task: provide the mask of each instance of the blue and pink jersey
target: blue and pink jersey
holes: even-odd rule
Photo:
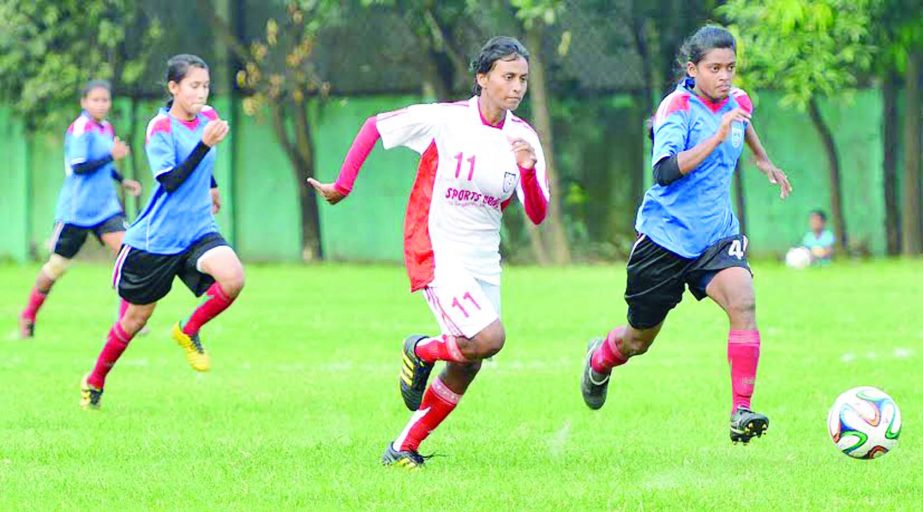
[[[192,173],[174,192],[170,193],[158,182],[144,210],[126,232],[124,243],[134,248],[156,254],[178,254],[189,248],[193,243],[208,234],[218,232],[218,228],[211,211],[212,207],[210,192],[212,176],[217,149],[211,148]],[[155,178],[170,171],[187,159],[201,140],[205,125],[211,120],[218,119],[218,113],[207,105],[192,121],[184,121],[171,116],[165,107],[150,121],[147,131],[146,151],[150,167]]]
[[[683,257],[696,258],[712,245],[723,238],[739,234],[739,223],[732,209],[730,183],[744,144],[746,123],[733,122],[729,136],[697,168],[682,178],[668,185],[655,184],[647,191],[637,216],[636,230],[646,235],[657,244]],[[654,135],[652,164],[692,148],[716,133],[724,114],[739,107],[750,114],[754,108],[746,92],[735,88],[726,99],[718,103],[713,103],[695,94],[681,83],[675,90],[662,101],[654,119]]]
[[[85,111],[66,130],[64,147],[65,155],[65,179],[59,194],[55,218],[57,222],[84,227],[92,227],[123,211],[117,196],[112,177],[113,163],[109,162],[88,173],[78,174],[73,171],[73,166],[111,156],[114,138],[113,126],[107,121],[97,122]]]

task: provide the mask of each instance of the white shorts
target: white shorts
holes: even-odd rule
[[[500,318],[500,287],[477,279],[463,269],[451,272],[437,272],[437,276],[423,291],[424,296],[440,327],[443,334],[472,338],[489,325]]]

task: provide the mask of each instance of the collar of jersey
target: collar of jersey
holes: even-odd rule
[[[178,122],[187,128],[191,130],[196,130],[200,124],[199,113],[192,120],[188,121],[180,119],[174,116],[173,117],[168,108],[162,107],[160,111],[170,118]]]
[[[469,100],[469,104],[477,113],[482,124],[488,127],[497,129],[502,130],[507,120],[511,114],[509,110],[505,111],[504,117],[499,123],[498,125],[491,125],[481,112],[479,102],[478,100],[479,96],[475,95]]]
[[[700,96],[695,93],[692,88],[688,87],[686,83],[684,82],[678,85],[678,89],[688,92],[690,96],[698,101],[713,113],[718,113],[730,100],[731,96],[730,94],[725,99],[718,102],[712,102],[706,98]]]
[[[105,120],[101,121],[97,121],[91,114],[84,110],[81,113],[81,115],[87,118],[88,122],[97,127],[101,129],[105,127]]]

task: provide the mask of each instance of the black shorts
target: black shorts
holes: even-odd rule
[[[178,276],[183,282],[198,298],[215,282],[213,277],[198,270],[197,263],[200,257],[210,249],[229,245],[219,233],[211,233],[202,237],[181,253],[170,255],[154,254],[128,246],[123,246],[116,261],[113,278],[113,283],[120,297],[132,304],[142,305],[157,302],[168,294],[172,287],[174,277]]]
[[[53,252],[67,259],[74,258],[85,242],[88,234],[93,233],[101,245],[103,243],[102,235],[114,232],[124,232],[127,227],[126,217],[123,213],[119,213],[94,226],[88,227],[82,227],[71,224],[63,223],[56,224],[52,240]]]
[[[738,235],[722,239],[711,246],[700,256],[694,259],[685,258],[662,247],[641,234],[636,242],[628,261],[625,299],[628,304],[628,323],[636,329],[646,329],[658,325],[665,319],[668,312],[680,303],[686,286],[698,301],[706,297],[706,288],[714,276],[724,268],[741,267],[750,270],[746,257],[747,243],[746,236]]]

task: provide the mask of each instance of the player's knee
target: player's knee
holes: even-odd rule
[[[42,272],[53,281],[55,281],[63,275],[70,266],[71,260],[57,254],[52,254],[49,259],[42,268]]]
[[[476,336],[477,359],[482,359],[492,357],[501,351],[505,343],[505,331],[501,323],[497,321],[486,328]]]
[[[484,358],[492,357],[501,351],[505,343],[505,332],[501,325],[499,328],[492,332],[490,336],[486,339],[484,349]]]
[[[153,311],[146,308],[137,308],[129,307],[124,316],[122,317],[121,322],[123,328],[129,335],[134,335],[144,327],[149,319]]]
[[[222,288],[231,298],[235,298],[242,290],[245,284],[245,275],[242,268],[238,271],[234,272],[223,278],[219,283]]]
[[[753,295],[749,294],[733,298],[728,305],[728,314],[733,319],[748,320],[754,318],[756,309],[755,298]]]

